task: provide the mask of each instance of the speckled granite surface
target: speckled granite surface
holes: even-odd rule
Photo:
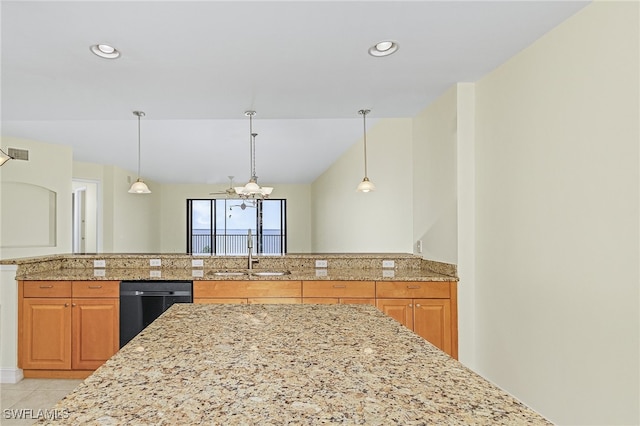
[[[71,268],[28,273],[22,273],[18,272],[17,279],[34,280],[180,280],[294,280],[362,280],[381,281],[385,280],[404,281],[457,281],[457,278],[425,270],[418,270],[412,269],[400,270],[364,269],[293,270],[290,274],[281,276],[255,276],[250,274],[235,276],[221,276],[215,275],[216,269],[147,268],[91,269]]]
[[[1,260],[0,264],[14,264],[18,266],[16,279],[25,280],[236,280],[252,279],[259,280],[384,280],[417,281],[458,281],[455,265],[427,260],[411,254],[289,254],[282,256],[260,256],[256,270],[268,271],[281,270],[291,271],[289,275],[264,277],[250,276],[214,276],[215,271],[246,268],[248,258],[239,256],[196,256],[184,254],[112,254],[90,255],[55,255],[30,258]],[[389,269],[382,269],[382,260],[393,260],[396,267]],[[327,260],[328,268],[315,269],[315,260]],[[150,259],[160,259],[161,267],[150,267]],[[94,260],[104,260],[105,267],[94,268]],[[193,266],[193,260],[201,261],[198,266]]]
[[[90,425],[264,425],[336,423],[378,425],[402,424],[497,425],[551,424],[537,414],[373,307],[364,305],[195,305],[175,305],[128,344],[54,408],[68,411],[70,416],[64,423]]]

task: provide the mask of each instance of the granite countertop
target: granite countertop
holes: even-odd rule
[[[151,424],[158,425],[224,424],[263,425],[336,423],[378,425],[401,424],[497,425],[551,424],[539,415],[372,306],[364,305],[208,305],[176,304],[169,309],[53,408],[69,417],[61,420],[68,424],[99,425]],[[52,421],[41,419],[40,424]]]
[[[66,268],[61,269],[18,274],[17,280],[113,280],[117,281],[130,280],[261,280],[350,280],[379,281],[387,280],[396,281],[458,281],[455,277],[423,269],[390,270],[376,269],[311,269],[291,270],[290,274],[279,276],[234,275],[228,276],[214,275],[220,269],[140,268],[113,268],[99,269]]]
[[[289,271],[291,274],[260,276],[252,275],[220,276],[214,272],[226,270],[247,270],[247,256],[198,256],[183,254],[131,254],[55,255],[30,258],[1,260],[0,264],[17,266],[16,279],[21,280],[224,280],[352,280],[377,281],[387,280],[404,281],[458,281],[456,265],[423,259],[415,255],[398,253],[376,254],[364,253],[362,254],[289,254],[281,256],[258,256],[259,262],[255,267],[255,271]],[[315,268],[317,260],[323,260],[327,268]],[[383,268],[385,262],[393,262],[393,268]]]

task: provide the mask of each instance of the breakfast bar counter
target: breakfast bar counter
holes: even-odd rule
[[[372,306],[359,305],[211,305],[175,304],[53,408],[65,413],[64,420],[54,421],[41,419],[41,423],[94,425],[255,424],[265,425],[334,423],[380,425],[399,424],[485,424],[490,425],[549,424],[544,418]]]

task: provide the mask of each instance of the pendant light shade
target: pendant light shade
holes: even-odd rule
[[[133,114],[138,117],[138,157],[137,180],[131,186],[128,192],[135,194],[147,194],[151,193],[148,187],[143,181],[140,177],[140,156],[141,148],[140,127],[140,119],[146,114],[142,111],[133,111]]]
[[[357,191],[366,193],[375,190],[375,185],[369,180],[367,172],[367,152],[366,129],[366,115],[371,111],[367,109],[362,109],[357,112],[363,117],[364,143],[364,177],[362,181],[357,187]]]
[[[0,166],[1,166],[8,161],[14,158],[12,157],[6,153],[0,148]]]
[[[273,191],[273,187],[260,187],[257,181],[258,179],[255,168],[255,139],[258,133],[254,133],[252,127],[252,119],[256,112],[254,111],[246,111],[244,115],[249,117],[250,129],[250,164],[251,168],[250,173],[250,180],[244,187],[236,187],[234,188],[237,195],[241,198],[268,198]]]

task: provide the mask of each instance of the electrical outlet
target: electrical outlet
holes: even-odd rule
[[[204,262],[203,259],[193,259],[192,262],[192,267],[202,267],[204,266]]]
[[[382,263],[382,268],[395,268],[395,261],[393,260],[383,260]]]
[[[204,271],[201,269],[196,269],[192,270],[192,277],[204,277]]]
[[[150,277],[153,278],[160,278],[161,276],[161,270],[151,270],[150,273]]]
[[[388,270],[383,270],[383,277],[388,278],[394,278],[395,274],[395,271],[391,269],[386,269]]]
[[[416,245],[417,251],[418,253],[422,253],[423,249],[423,245],[422,240],[418,240]]]
[[[327,270],[325,269],[316,269],[315,273],[316,277],[326,277],[327,275]]]
[[[150,266],[153,267],[157,267],[161,266],[161,259],[150,259]]]
[[[315,267],[318,268],[327,268],[328,264],[327,260],[316,260],[315,263]]]
[[[93,260],[94,268],[105,268],[106,266],[106,260]]]
[[[94,269],[94,276],[97,277],[104,277],[105,275],[105,270],[103,269]]]

